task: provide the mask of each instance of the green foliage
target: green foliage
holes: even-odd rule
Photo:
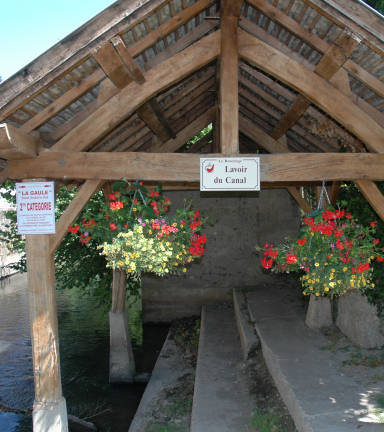
[[[250,423],[252,430],[256,430],[258,432],[285,432],[286,430],[281,424],[279,415],[270,411],[262,412],[257,406],[253,411],[253,415],[250,420]]]
[[[384,13],[384,0],[363,0],[365,3],[369,5],[373,8],[382,13]]]
[[[377,246],[380,242],[376,235],[376,222],[370,219],[366,226],[353,219],[350,212],[336,210],[329,205],[327,210],[319,209],[313,212],[303,219],[303,225],[298,239],[289,239],[283,244],[273,248],[273,245],[266,244],[264,248],[255,248],[259,250],[264,250],[264,257],[261,261],[264,268],[273,268],[277,272],[305,272],[301,279],[304,290],[303,295],[313,294],[320,296],[336,297],[351,288],[358,289],[362,292],[375,287],[375,283],[371,281],[372,273],[372,263],[376,258],[378,262],[383,262],[382,247]]]
[[[80,243],[76,238],[66,235],[55,253],[56,281],[58,289],[78,287],[83,289],[84,294],[92,294],[98,296],[101,301],[110,302],[111,298],[112,269],[106,267],[106,261],[104,256],[100,255],[96,248],[89,248]],[[6,223],[0,231],[0,236],[5,242],[10,252],[21,253],[21,258],[18,262],[9,265],[10,268],[26,272],[25,239],[17,234],[17,219],[16,210],[5,211]],[[77,193],[77,189],[69,191],[64,187],[58,191],[56,199],[56,221],[61,216]],[[98,192],[90,201],[84,210],[85,214],[91,214],[97,211],[105,200],[102,192]],[[16,206],[14,191],[16,184],[12,181],[7,181],[2,187],[6,189],[0,195],[9,203]],[[140,282],[128,278],[127,287],[128,295],[139,296]],[[76,222],[81,224],[81,216]]]
[[[186,150],[202,138],[210,132],[212,131],[212,124],[210,124],[189,141],[183,146],[182,150]]]
[[[372,221],[377,221],[375,237],[380,240],[379,246],[382,248],[384,245],[384,223],[353,182],[347,182],[342,185],[338,200],[337,205],[343,207],[347,211],[353,214],[361,225],[366,226]],[[365,292],[365,294],[370,302],[378,307],[379,315],[382,315],[384,308],[384,271],[383,266],[375,260],[372,263],[373,272],[371,278],[375,285],[373,288]],[[384,193],[384,182],[375,182],[381,193]]]

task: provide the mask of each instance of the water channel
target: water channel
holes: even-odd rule
[[[59,328],[59,344],[63,391],[69,413],[94,423],[99,432],[127,432],[143,393],[146,385],[111,386],[108,381],[109,355],[109,329],[108,314],[110,306],[100,306],[98,300],[92,297],[82,297],[80,290],[57,290],[57,304]],[[33,406],[34,393],[27,282],[27,275],[18,274],[0,281],[0,402],[10,407],[18,409],[29,409]],[[141,326],[140,310],[132,308],[129,313],[129,319],[137,372],[151,372],[168,332],[168,327]],[[32,432],[32,417],[9,412],[0,412],[0,432]]]

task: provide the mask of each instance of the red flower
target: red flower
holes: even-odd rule
[[[374,244],[376,245],[380,243],[380,240],[378,239],[374,239],[373,241],[373,245]]]
[[[303,246],[306,242],[305,236],[303,239],[298,239],[297,244],[301,246]]]
[[[349,218],[353,218],[352,217],[351,213],[347,213],[346,216],[346,218],[351,219]]]
[[[377,259],[378,262],[383,262],[384,261],[384,257],[383,259],[381,256],[378,256]]]
[[[113,194],[109,194],[108,197],[110,201],[114,201],[118,198],[117,197],[115,193],[111,193]]]
[[[118,210],[123,208],[124,206],[124,205],[121,201],[117,201],[115,202],[111,202],[110,205],[110,209],[114,210]]]
[[[304,223],[309,226],[313,224],[314,223],[314,219],[311,217],[306,217],[308,218],[304,218]]]
[[[68,232],[76,234],[78,231],[80,227],[80,225],[76,225],[73,227],[69,226],[68,228]]]
[[[274,263],[273,259],[267,259],[265,256],[265,258],[261,260],[261,261],[263,268],[269,269],[270,268],[273,266],[273,261]]]
[[[110,229],[113,230],[113,231],[118,229],[118,228],[115,224],[111,223],[110,224]]]
[[[377,223],[378,222],[373,221],[369,223],[371,224],[370,225],[371,227],[375,227]]]
[[[295,264],[297,261],[297,255],[289,253],[287,253],[286,261],[288,265]]]
[[[130,226],[128,224],[124,224],[124,228],[128,229],[127,228]]]

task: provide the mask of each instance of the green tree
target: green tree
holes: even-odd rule
[[[101,255],[96,247],[87,247],[71,235],[66,235],[55,253],[56,280],[58,288],[70,288],[77,287],[83,289],[85,293],[92,293],[97,296],[103,301],[110,301],[111,297],[112,269],[107,267],[105,257]],[[10,251],[22,254],[20,260],[8,267],[21,271],[26,271],[25,239],[17,234],[17,216],[15,210],[5,211],[6,222],[0,231],[0,235]],[[56,199],[56,221],[60,217],[77,193],[76,188],[69,192],[64,186],[58,191]],[[104,200],[104,195],[100,190],[89,202],[76,223],[81,223],[82,217],[88,213],[95,214],[99,209]],[[7,181],[3,186],[3,191],[0,196],[12,205],[16,205],[14,190],[16,184],[12,181]],[[139,292],[139,284],[132,280],[128,279],[128,293],[138,296]]]

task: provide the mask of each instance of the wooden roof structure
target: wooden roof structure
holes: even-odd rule
[[[311,209],[296,187],[331,181],[331,200],[335,197],[342,180],[353,180],[384,220],[384,199],[373,181],[384,179],[384,18],[357,0],[119,0],[0,85],[0,183],[9,178],[24,181],[43,179],[56,180],[58,186],[79,186],[79,191],[56,224],[56,235],[26,235],[26,244],[35,388],[34,432],[46,432],[40,417],[48,424],[52,411],[66,424],[65,402],[62,396],[55,291],[54,253],[72,223],[95,192],[102,188],[108,193],[111,181],[122,177],[164,183],[169,187],[198,188],[200,155],[211,153],[234,157],[243,154],[260,153],[261,187],[286,187],[306,212]],[[185,144],[210,123],[213,131],[186,149]],[[125,283],[112,295],[125,298]]]
[[[195,0],[119,0],[0,85],[0,179],[19,179],[41,178],[58,180],[59,186],[88,185],[90,195],[106,181],[125,177],[150,181],[167,182],[175,187],[198,187],[200,154],[212,153],[230,155],[260,153],[262,187],[286,187],[307,212],[311,209],[295,188],[300,185],[318,184],[322,180],[333,181],[332,195],[336,195],[340,180],[354,180],[380,215],[384,218],[384,199],[372,181],[383,180],[384,144],[384,18],[358,0]],[[185,144],[199,132],[212,123],[213,131],[186,150]]]

